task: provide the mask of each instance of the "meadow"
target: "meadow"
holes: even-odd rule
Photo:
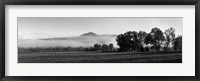
[[[89,51],[91,52],[22,52],[18,54],[18,63],[182,63],[182,53],[180,52],[141,52],[119,52],[93,52]]]

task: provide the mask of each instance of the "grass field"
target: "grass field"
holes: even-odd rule
[[[141,53],[123,52],[106,53],[90,52],[35,52],[31,53],[19,53],[18,56],[18,63],[182,63],[182,53]]]

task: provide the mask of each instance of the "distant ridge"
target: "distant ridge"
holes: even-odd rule
[[[85,33],[80,36],[97,36],[97,34],[92,32],[87,32],[89,33]]]

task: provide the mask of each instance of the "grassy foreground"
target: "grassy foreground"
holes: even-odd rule
[[[18,63],[182,63],[182,53],[141,53],[123,52],[103,53],[93,52],[33,52],[31,53],[18,53]]]

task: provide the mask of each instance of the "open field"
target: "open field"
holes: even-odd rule
[[[32,53],[19,53],[18,56],[18,63],[182,63],[182,53],[141,53],[123,52],[103,53],[93,52],[92,52],[36,52]]]

